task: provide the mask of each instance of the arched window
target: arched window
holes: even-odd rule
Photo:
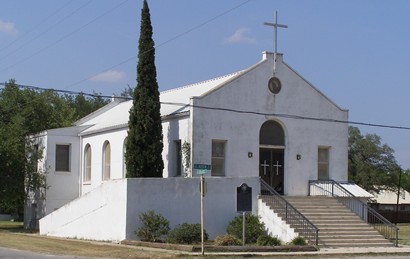
[[[91,182],[91,172],[92,166],[91,168],[92,156],[91,148],[90,144],[88,144],[85,146],[84,157],[84,167],[83,180],[86,184],[87,183]]]
[[[126,160],[125,156],[126,154],[126,150],[127,136],[124,140],[123,147],[123,178],[126,178],[127,171],[126,164]]]
[[[109,180],[110,178],[111,157],[111,152],[110,143],[107,141],[105,141],[103,147],[103,180]]]
[[[282,146],[285,146],[285,135],[282,127],[278,122],[272,121],[266,121],[262,126],[260,130],[260,145]]]

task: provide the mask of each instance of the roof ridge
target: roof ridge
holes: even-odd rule
[[[202,81],[178,87],[166,90],[160,92],[160,94],[165,93],[171,92],[183,89],[194,86],[203,84],[214,81],[227,77],[229,77],[233,75],[239,74],[245,70],[241,70],[239,71],[233,72],[225,75],[209,79]]]

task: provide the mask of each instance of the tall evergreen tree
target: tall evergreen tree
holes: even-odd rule
[[[154,42],[152,38],[152,29],[149,8],[146,0],[144,0],[141,12],[141,22],[138,54],[137,75],[137,86],[134,91],[133,96],[133,105],[130,111],[128,136],[126,146],[126,155],[127,177],[162,177],[164,165],[162,158],[163,142],[158,84],[156,77],[155,54]]]

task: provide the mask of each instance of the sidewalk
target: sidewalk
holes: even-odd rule
[[[205,252],[205,256],[285,256],[283,257],[290,256],[328,256],[332,257],[337,256],[357,255],[359,256],[372,255],[377,255],[379,256],[383,254],[388,255],[397,255],[399,256],[410,255],[410,246],[405,246],[401,245],[398,247],[362,247],[354,248],[356,247],[336,248],[323,248],[319,251],[307,252]],[[201,256],[201,253],[189,253],[192,255]]]

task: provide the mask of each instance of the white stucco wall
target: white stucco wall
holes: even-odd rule
[[[61,237],[80,238],[96,240],[119,240],[136,238],[134,232],[140,225],[138,217],[141,213],[151,210],[161,214],[170,221],[171,228],[182,223],[200,223],[200,209],[199,178],[186,178],[174,177],[172,178],[141,178],[114,180],[108,181],[79,198],[40,220],[40,234]],[[205,228],[210,238],[214,238],[218,235],[224,234],[227,224],[237,215],[236,208],[236,188],[244,182],[252,188],[252,203],[253,213],[257,214],[257,197],[260,191],[259,177],[251,178],[216,178],[206,179],[207,185],[207,192],[204,198],[204,222]]]
[[[28,198],[25,203],[24,214],[24,226],[27,228],[38,228],[38,219],[39,219],[79,197],[79,186],[80,172],[79,168],[80,162],[79,152],[80,148],[80,142],[78,136],[80,129],[79,127],[69,127],[65,128],[51,129],[28,137],[33,141],[32,145],[37,145],[43,157],[38,162],[38,170],[42,172],[46,172],[47,176],[46,183],[48,187],[45,191],[43,190],[30,193]],[[56,163],[56,145],[69,145],[69,171],[62,172],[56,171],[55,165]]]
[[[127,238],[132,239],[136,238],[134,232],[140,225],[138,218],[138,214],[151,210],[161,214],[170,221],[171,228],[183,223],[200,223],[200,211],[199,178],[167,178],[165,179],[128,179],[128,186],[127,225]],[[244,183],[253,188],[252,191],[252,203],[253,213],[257,214],[257,196],[260,191],[259,177],[247,177],[229,178],[206,178],[207,192],[204,198],[204,226],[210,238],[214,238],[219,235],[226,233],[226,226],[235,216],[239,215],[236,211],[236,187]]]
[[[268,90],[267,83],[272,76],[273,66],[272,56],[267,59],[225,85],[201,98],[195,98],[191,101],[195,105],[216,108],[221,108],[249,112],[245,113],[197,108],[191,108],[193,148],[193,163],[206,164],[211,164],[211,147],[212,139],[227,140],[225,166],[226,176],[259,176],[259,132],[263,123],[269,120],[274,120],[281,124],[285,133],[285,195],[308,195],[308,180],[317,178],[317,164],[318,146],[330,147],[330,178],[336,180],[347,180],[347,150],[348,124],[301,119],[295,119],[265,114],[283,114],[326,119],[347,120],[347,111],[341,109],[334,104],[295,72],[282,62],[280,55],[278,59],[276,75],[282,81],[282,91],[275,96]],[[248,152],[252,152],[254,157],[248,158]],[[296,159],[297,154],[301,154],[301,160]]]
[[[182,145],[185,141],[190,143],[189,130],[189,116],[185,116],[164,120],[163,119],[162,125],[164,141],[163,142],[163,150],[162,154],[164,165],[163,177],[175,177],[177,168],[176,157],[176,148],[175,141],[180,140]],[[184,175],[184,171],[181,167],[181,177],[185,176]]]
[[[287,224],[283,220],[260,199],[258,201],[258,214],[262,222],[264,223],[269,235],[274,237],[278,237],[282,242],[286,243],[290,242],[294,238],[298,236],[292,228]]]
[[[126,180],[113,180],[102,183],[99,187],[75,200],[69,203],[63,207],[40,220],[40,235],[44,235],[60,237],[65,237],[82,239],[101,240],[114,240],[116,241],[125,239],[126,217],[126,206],[127,200],[126,196],[127,190],[127,184]]]
[[[103,171],[102,167],[103,161],[103,146],[106,140],[110,143],[111,149],[111,179],[121,179],[125,177],[124,162],[124,141],[127,136],[128,127],[124,127],[113,130],[109,130],[95,134],[83,135],[81,141],[81,178],[82,188],[81,193],[86,193],[98,187],[103,181]],[[176,170],[176,160],[175,162],[176,153],[175,140],[181,140],[181,145],[185,141],[189,141],[189,116],[183,116],[164,120],[162,124],[164,140],[163,143],[164,145],[162,155],[164,163],[163,177],[174,177]],[[84,166],[84,152],[87,144],[91,146],[92,157],[91,182],[83,182]],[[181,177],[183,177],[183,169],[182,171]]]
[[[98,187],[103,181],[103,147],[106,140],[110,143],[111,153],[111,160],[110,179],[122,179],[124,176],[124,141],[127,135],[127,128],[118,129],[105,131],[101,133],[82,136],[81,141],[81,189],[81,193],[84,194]],[[87,144],[91,145],[91,182],[83,182],[84,166],[84,152]]]
[[[79,167],[80,163],[80,158],[79,154],[80,148],[80,142],[78,136],[78,130],[75,126],[70,128],[56,129],[47,131],[47,147],[44,158],[46,162],[47,180],[48,189],[46,191],[46,215],[50,213],[78,197],[79,197],[80,169]],[[55,170],[56,148],[57,144],[70,145],[70,172],[59,172]]]

